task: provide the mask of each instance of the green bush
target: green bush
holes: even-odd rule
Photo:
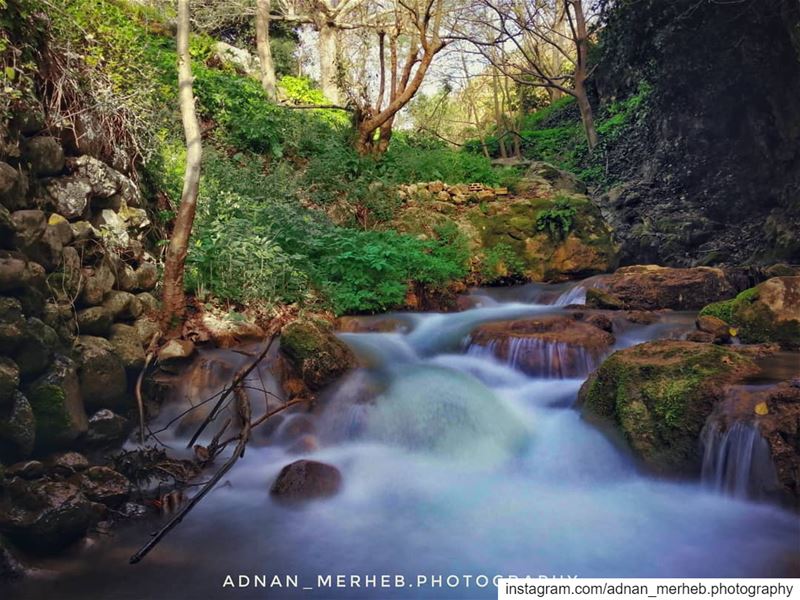
[[[504,243],[499,243],[485,252],[482,258],[480,272],[482,280],[488,284],[494,284],[499,282],[522,277],[524,273],[525,266],[523,261],[521,260],[512,247]]]

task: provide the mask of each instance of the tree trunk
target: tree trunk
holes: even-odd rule
[[[589,150],[593,151],[599,143],[599,138],[594,122],[593,111],[586,92],[585,84],[576,77],[574,92],[579,109],[582,122],[586,136]]]
[[[202,150],[201,132],[195,109],[193,90],[193,80],[189,50],[190,21],[189,16],[189,0],[178,0],[178,9],[177,48],[179,60],[178,68],[179,100],[187,150],[182,196],[172,235],[166,253],[163,288],[163,326],[167,336],[179,336],[185,316],[184,272],[189,240],[195,215],[199,185]]]
[[[260,63],[261,77],[262,85],[268,97],[274,101],[277,99],[277,83],[273,59],[270,44],[269,30],[270,20],[271,0],[256,0],[256,14],[255,23],[257,43],[257,50]]]
[[[340,100],[340,93],[337,82],[338,78],[338,33],[335,27],[331,24],[326,22],[319,27],[319,46],[318,50],[320,66],[320,87],[325,96],[334,104],[339,104]]]
[[[587,139],[588,146],[591,153],[595,149],[599,142],[597,131],[595,126],[592,107],[589,101],[585,83],[588,76],[588,32],[582,0],[567,0],[574,10],[575,22],[575,42],[577,54],[574,91]]]
[[[496,69],[492,69],[492,85],[493,101],[495,117],[495,122],[499,147],[500,157],[504,159],[508,158],[508,154],[505,141],[505,137],[506,131],[504,131],[502,114],[501,112],[499,98],[499,77]]]

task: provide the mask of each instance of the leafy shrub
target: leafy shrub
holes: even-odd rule
[[[480,273],[483,281],[488,284],[492,284],[511,279],[524,276],[524,264],[512,247],[504,243],[500,243],[485,251],[481,261]]]
[[[556,239],[563,239],[569,233],[572,228],[574,218],[577,213],[577,209],[565,198],[559,198],[554,201],[553,207],[539,212],[536,219],[536,227],[538,231],[546,231],[551,238]]]

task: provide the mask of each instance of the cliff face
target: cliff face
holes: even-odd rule
[[[623,262],[657,262],[672,265],[787,261],[800,263],[800,58],[800,3],[795,0],[716,2],[708,0],[641,0],[621,2],[611,11],[597,55],[598,65],[594,82],[602,103],[625,98],[644,81],[652,86],[647,115],[608,149],[608,168],[617,185],[600,199],[601,207],[622,246]]]

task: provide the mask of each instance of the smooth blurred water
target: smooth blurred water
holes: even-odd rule
[[[127,566],[127,558],[147,537],[148,528],[132,527],[69,560],[52,564],[61,574],[52,581],[29,583],[17,590],[22,598],[100,598],[495,598],[494,588],[460,588],[224,590],[221,585],[227,574],[297,574],[302,585],[315,586],[318,574],[402,574],[414,581],[418,575],[533,575],[600,577],[732,577],[785,575],[784,566],[796,560],[800,526],[797,516],[765,504],[726,497],[699,484],[662,481],[640,473],[632,459],[571,408],[582,380],[530,377],[490,357],[463,354],[465,336],[480,323],[564,310],[511,299],[460,313],[411,315],[409,333],[342,334],[366,365],[329,389],[322,411],[313,417],[322,448],[309,456],[340,468],[345,486],[337,496],[293,509],[274,503],[267,492],[280,468],[299,457],[277,444],[250,448],[232,472],[141,565]],[[658,334],[673,335],[684,321],[678,319],[629,330],[620,345]],[[565,291],[549,295],[553,303]]]

